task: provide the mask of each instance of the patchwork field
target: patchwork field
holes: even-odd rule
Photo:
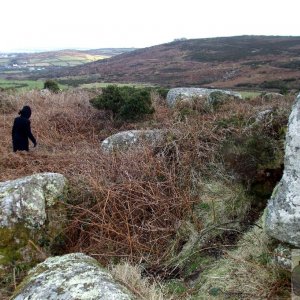
[[[132,49],[120,49],[99,49],[82,51],[76,50],[67,50],[43,52],[29,53],[0,53],[0,76],[5,78],[9,76],[22,76],[42,73],[49,69],[51,70],[66,67],[71,67],[112,57],[113,56],[130,50]]]

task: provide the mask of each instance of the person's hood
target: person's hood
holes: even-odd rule
[[[22,108],[23,109],[19,111],[19,115],[20,115],[25,118],[29,119],[31,115],[31,108],[29,106],[25,106]]]

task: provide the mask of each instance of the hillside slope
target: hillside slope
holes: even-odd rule
[[[0,53],[0,76],[4,78],[8,76],[12,77],[16,77],[31,75],[41,76],[41,72],[52,72],[60,69],[64,67],[71,67],[80,65],[121,54],[122,53],[135,50],[131,48],[99,48],[101,49],[83,50],[85,51],[69,49],[56,51],[52,51],[28,53]]]
[[[88,76],[93,75],[93,80],[109,82],[138,82],[156,84],[167,86],[207,86],[214,87],[279,88],[285,85],[289,88],[297,88],[300,83],[300,37],[260,36],[240,36],[238,37],[230,37],[203,39],[197,39],[178,41],[137,50],[110,58],[70,68],[65,68],[53,74],[47,74],[55,77],[78,76]]]

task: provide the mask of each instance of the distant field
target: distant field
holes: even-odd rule
[[[36,89],[43,89],[44,83],[44,81],[40,80],[34,80],[36,81],[30,80],[12,80],[0,79],[0,89],[8,89],[27,90],[25,91]],[[67,88],[67,86],[65,85],[61,85],[60,83],[60,88],[63,89]]]
[[[24,53],[8,54],[4,57],[0,57],[0,75],[5,78],[6,75],[8,74],[16,79],[19,74],[26,76],[27,75],[39,74],[48,70],[52,73],[54,69],[59,69],[65,67],[73,67],[111,57],[105,54],[87,53],[80,51],[65,50],[67,51],[60,51],[37,53]]]
[[[250,98],[254,98],[260,95],[262,93],[259,91],[238,91],[242,96],[243,99]]]
[[[43,89],[44,81],[42,80],[14,80],[0,79],[0,88],[7,89],[27,90],[38,89]],[[116,83],[104,82],[84,83],[80,83],[80,78],[78,84],[76,84],[76,87],[88,89],[92,89],[103,88],[108,86],[114,84],[118,86],[124,86],[145,87],[149,87],[154,86],[150,84],[132,83]],[[261,91],[236,91],[241,94],[243,99],[255,98],[261,94]],[[70,85],[65,82],[59,84],[60,88],[63,90],[68,88],[72,88],[72,84]],[[83,82],[84,82],[84,78],[81,78]]]
[[[59,56],[47,58],[43,58],[43,59],[39,58],[29,59],[27,63],[28,68],[29,67],[40,67],[59,66],[75,66],[86,63],[95,61],[106,58],[105,56],[95,55],[83,55],[79,56],[65,55],[61,55],[63,56]]]
[[[152,85],[143,84],[139,83],[112,83],[98,82],[94,82],[96,83],[91,83],[83,84],[79,85],[79,87],[84,88],[103,88],[113,84],[121,87],[122,86],[126,86],[143,87],[148,87]]]
[[[7,89],[27,90],[38,89],[43,89],[44,84],[44,80],[18,80],[0,79],[0,88]],[[81,88],[91,89],[107,87],[108,85],[115,84],[119,86],[133,86],[138,87],[151,86],[138,83],[129,83],[125,84],[121,83],[109,83],[97,82],[99,83],[78,84],[77,86]],[[65,84],[59,83],[60,88],[63,89],[70,87],[68,84]]]
[[[109,85],[114,84],[121,86],[147,87],[152,86],[151,84],[131,83],[120,83],[102,82],[84,83],[85,78],[77,78],[78,82],[75,86],[72,81],[65,81],[59,82],[59,85],[62,90],[76,86],[76,87],[88,89],[94,89],[106,87]],[[10,89],[33,90],[37,89],[39,90],[43,89],[44,84],[44,80],[26,80],[4,79],[0,79],[0,89]],[[237,91],[242,95],[243,99],[249,98],[253,98],[258,96],[262,93],[259,91]],[[15,71],[7,71],[7,73],[12,72],[17,72]]]

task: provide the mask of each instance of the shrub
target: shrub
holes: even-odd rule
[[[220,91],[214,91],[209,94],[208,101],[209,105],[214,109],[218,108],[221,104],[223,104],[226,100],[230,98],[230,95],[228,95]]]
[[[46,80],[44,84],[44,89],[47,89],[51,91],[51,92],[58,93],[60,90],[59,86],[57,82],[53,80]]]
[[[154,110],[152,106],[150,94],[150,90],[145,88],[123,87],[119,87],[115,85],[110,85],[102,89],[102,94],[90,100],[91,104],[95,107],[99,109],[110,110],[114,118],[125,120],[136,120],[141,118],[148,114],[152,114]]]
[[[159,95],[163,98],[165,99],[166,98],[169,91],[169,90],[168,88],[160,87],[156,87],[158,88],[154,88],[154,92],[155,90],[158,94]]]
[[[115,85],[110,85],[105,88],[102,89],[102,94],[94,98],[90,101],[93,106],[98,109],[110,110],[112,112],[113,116],[116,116],[120,110],[120,109],[122,105],[123,99],[120,92],[120,88],[119,88]]]

